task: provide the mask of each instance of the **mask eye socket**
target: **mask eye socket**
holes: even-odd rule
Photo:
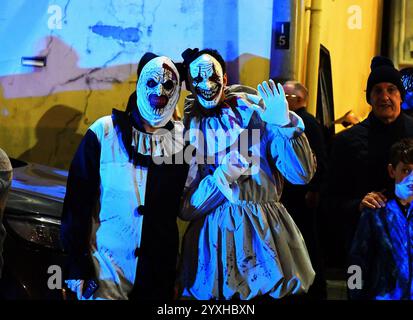
[[[151,79],[150,78],[147,82],[147,86],[150,88],[153,88],[157,86],[157,82],[155,80]]]
[[[220,82],[220,77],[216,74],[214,74],[216,73],[212,74],[210,78],[208,79],[213,82],[218,83]]]
[[[194,83],[199,84],[197,83],[201,83],[203,80],[204,79],[200,76],[198,76],[193,79]]]
[[[173,81],[171,80],[166,81],[163,85],[163,86],[166,90],[170,90],[173,89],[174,85]]]

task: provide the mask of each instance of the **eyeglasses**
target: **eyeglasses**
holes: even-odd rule
[[[301,97],[294,94],[285,94],[285,97],[288,98],[295,98],[300,99]]]

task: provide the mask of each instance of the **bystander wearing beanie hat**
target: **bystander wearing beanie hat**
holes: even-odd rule
[[[370,94],[372,89],[375,85],[379,83],[386,82],[394,84],[398,89],[400,93],[402,100],[404,100],[405,94],[405,89],[401,80],[401,75],[399,71],[394,68],[394,64],[389,58],[381,56],[376,56],[372,59],[370,68],[371,72],[367,81],[366,98],[367,101],[370,105]]]

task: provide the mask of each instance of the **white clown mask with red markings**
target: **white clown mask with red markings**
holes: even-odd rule
[[[178,71],[173,62],[167,57],[161,56],[150,60],[143,68],[140,74],[137,84],[137,105],[141,115],[147,123],[153,127],[163,127],[171,119],[179,98],[180,92],[180,83]]]
[[[223,70],[217,59],[208,54],[203,54],[190,63],[190,84],[192,92],[197,95],[197,100],[204,108],[209,109],[216,107],[220,102],[224,89]]]

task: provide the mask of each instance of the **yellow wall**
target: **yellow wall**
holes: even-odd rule
[[[66,91],[44,96],[33,97],[23,93],[24,98],[6,98],[0,85],[0,145],[12,157],[67,169],[81,138],[91,123],[101,116],[110,114],[112,108],[125,109],[129,95],[134,89],[136,66],[131,66],[131,76],[120,83],[114,82],[110,89],[100,90]],[[351,109],[359,116],[363,118],[368,114],[370,108],[365,99],[364,91],[369,71],[370,60],[377,52],[380,37],[377,32],[382,0],[323,0],[322,15],[321,43],[330,50],[332,65],[335,117],[338,118]],[[254,87],[260,82],[268,79],[270,63],[267,58],[243,52],[238,58],[240,83]],[[348,28],[348,20],[353,14],[346,12],[351,5],[360,5],[362,16],[361,30]],[[306,46],[304,44],[300,60],[300,78],[304,78]],[[189,92],[183,89],[178,107],[182,115],[184,97]],[[307,32],[302,32],[302,44],[309,40]],[[267,43],[270,38],[270,25],[268,25],[267,36],[262,36]],[[239,39],[240,43],[251,43],[251,38]],[[304,15],[308,24],[308,10]],[[13,85],[12,77],[6,82]],[[340,125],[337,130],[343,129]],[[304,11],[304,5],[300,6]]]
[[[5,98],[0,85],[0,104],[1,108],[0,125],[1,129],[0,144],[10,157],[64,169],[68,168],[79,143],[89,126],[100,117],[111,114],[112,108],[125,110],[129,96],[135,89],[136,76],[132,75],[128,80],[119,84],[114,84],[110,90],[75,91],[61,92],[47,96],[16,98]],[[178,108],[182,115],[184,98],[188,94],[187,90],[182,90]]]
[[[63,168],[67,168],[82,137],[90,125],[99,117],[110,114],[112,108],[125,109],[129,95],[134,89],[134,78],[119,84],[114,84],[111,90],[74,91],[62,92],[46,96],[6,99],[1,91],[0,98],[1,111],[0,124],[1,129],[0,142],[10,157],[18,158],[37,163]]]
[[[111,113],[112,107],[121,110],[125,110],[129,96],[135,89],[136,75],[132,74],[130,78],[121,83],[114,83],[110,90],[73,91],[61,92],[47,96],[16,98],[6,98],[0,85],[0,128],[1,126],[0,144],[10,157],[60,168],[68,169],[72,158],[81,139],[90,125],[99,118]],[[254,87],[260,82],[268,78],[269,60],[246,54],[240,61],[240,83]],[[189,92],[183,88],[178,105],[178,114],[182,117],[184,100]]]
[[[181,60],[181,51],[189,47],[209,47],[218,49],[228,62],[233,76],[230,83],[241,83],[255,87],[259,82],[268,79],[272,32],[273,0],[260,0],[260,5],[252,5],[250,0],[228,1],[179,1],[162,0],[156,1],[132,0],[119,1],[104,0],[91,4],[87,1],[73,1],[62,7],[57,4],[52,6],[40,1],[30,7],[27,1],[12,1],[2,12],[0,22],[0,33],[5,50],[0,51],[0,146],[12,157],[67,169],[79,142],[89,126],[99,117],[110,114],[112,108],[124,109],[129,96],[134,89],[136,64],[132,65],[146,51],[169,56],[177,62]],[[21,57],[46,56],[47,63],[41,68],[33,68],[21,65]],[[184,98],[188,92],[183,89],[178,108],[182,112]],[[237,67],[240,73],[235,75]]]
[[[365,97],[365,91],[367,79],[370,72],[370,63],[373,56],[379,53],[380,37],[380,33],[376,30],[380,30],[382,0],[322,0],[322,16],[321,43],[330,51],[332,67],[333,87],[335,111],[335,119],[339,118],[351,109],[361,118],[365,118],[371,109],[367,103]],[[354,12],[350,13],[348,11],[350,7],[355,5],[360,7],[361,11],[361,29],[350,29],[348,23],[358,24],[353,20]],[[336,132],[345,129],[341,126],[336,125]]]
[[[258,84],[265,80],[269,80],[269,75],[270,63],[269,59],[264,58],[256,56],[248,55],[244,55],[240,57],[240,83],[251,87],[256,88]]]

